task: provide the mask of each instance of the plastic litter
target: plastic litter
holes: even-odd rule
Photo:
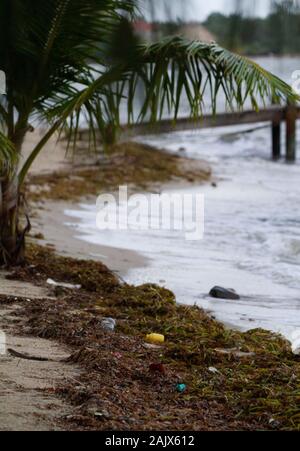
[[[157,350],[157,351],[162,349],[162,347],[154,344],[148,343],[144,343],[143,346],[146,349],[153,350]]]
[[[47,279],[47,284],[52,286],[65,288],[70,289],[81,289],[82,286],[80,285],[76,285],[68,283],[57,282],[52,279],[48,278],[50,279]]]
[[[149,343],[156,344],[160,344],[164,343],[165,339],[164,335],[153,333],[146,335],[146,341]]]
[[[114,331],[116,327],[116,320],[112,318],[106,318],[101,321],[101,326],[104,330],[109,331]]]
[[[219,372],[220,371],[216,368],[214,367],[210,367],[208,368],[209,372],[210,372],[214,374],[218,374]]]
[[[186,392],[185,391],[187,387],[186,384],[182,383],[178,384],[177,383],[176,390],[180,393]]]
[[[280,422],[276,420],[273,418],[272,417],[269,421],[269,423],[273,429],[278,429],[276,428],[280,427]]]

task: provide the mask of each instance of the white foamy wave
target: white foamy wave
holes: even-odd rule
[[[142,232],[134,231],[123,234],[117,231],[97,231],[95,224],[95,206],[83,208],[78,212],[69,212],[70,216],[81,219],[77,230],[82,239],[95,243],[143,252],[148,259],[150,265],[140,268],[135,268],[122,275],[128,282],[137,283],[150,282],[159,283],[163,277],[166,286],[175,292],[178,302],[189,304],[197,303],[210,311],[220,320],[244,330],[260,327],[282,334],[292,343],[293,352],[300,354],[300,194],[300,173],[299,154],[296,165],[286,165],[284,160],[277,163],[270,161],[271,147],[269,128],[262,128],[252,133],[241,134],[248,126],[189,132],[184,132],[140,138],[148,143],[176,153],[183,146],[188,157],[204,159],[211,164],[215,177],[219,179],[217,188],[207,185],[200,188],[205,197],[205,235],[203,241],[191,244],[181,239],[178,234],[165,232]],[[221,301],[208,298],[207,294],[215,284],[235,288],[241,296],[240,302]],[[280,68],[269,67],[274,72],[287,79],[294,70],[299,68],[300,60],[282,58],[280,62]],[[299,132],[297,146],[300,150]],[[268,60],[262,63],[268,68]],[[188,193],[193,192],[193,188],[188,188]]]
[[[289,241],[288,246],[287,253],[290,257],[290,255],[295,256],[300,256],[300,240],[298,239],[293,239]]]
[[[291,338],[292,350],[295,355],[300,355],[300,329],[297,330],[296,330],[291,334]]]

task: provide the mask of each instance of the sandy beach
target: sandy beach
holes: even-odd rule
[[[101,261],[117,274],[126,272],[129,268],[140,267],[147,264],[147,259],[140,254],[132,251],[115,248],[108,246],[103,246],[91,244],[76,237],[76,219],[68,217],[64,212],[73,207],[78,207],[78,203],[73,205],[68,202],[62,201],[57,202],[51,201],[47,201],[36,209],[36,216],[33,220],[32,236],[38,233],[42,234],[45,238],[38,240],[40,245],[51,245],[59,255],[81,259],[92,259]],[[72,222],[72,227],[66,224]]]
[[[82,202],[93,205],[100,190],[110,188],[105,182],[112,176],[108,164],[103,168],[93,167],[92,157],[84,161],[84,168],[70,157],[65,159],[65,147],[52,141],[46,152],[37,160],[26,188],[30,203],[30,215],[32,223],[25,265],[10,271],[1,271],[0,310],[0,329],[5,332],[7,353],[0,356],[2,430],[244,430],[297,428],[297,384],[299,369],[297,357],[292,354],[289,343],[272,333],[261,330],[244,333],[227,328],[200,308],[177,304],[173,293],[166,288],[144,282],[139,286],[123,283],[118,276],[130,268],[147,267],[148,261],[138,253],[108,246],[91,245],[77,238],[76,221],[65,215],[65,211],[75,208]],[[148,189],[159,191],[164,187],[190,183],[211,182],[211,172],[206,163],[167,155],[161,150],[159,154],[162,163],[151,172],[152,166],[159,164],[155,148],[128,146],[114,157],[115,187],[124,179],[128,184],[139,166],[142,181],[148,180]],[[165,335],[165,343],[161,346],[149,345],[145,337],[153,331]],[[107,317],[114,318],[117,326],[114,332],[105,331],[102,322]],[[256,397],[256,386],[264,386],[266,392]],[[271,371],[277,373],[276,381],[264,376]],[[32,147],[34,134],[26,145],[28,150]],[[177,390],[183,383],[187,389],[182,393]],[[169,170],[174,171],[174,180],[170,180]],[[137,184],[138,190],[144,190],[145,186]],[[157,174],[164,180],[158,184]],[[286,414],[287,399],[290,408]]]
[[[147,258],[141,254],[130,250],[114,248],[110,246],[94,245],[76,238],[76,229],[65,224],[72,222],[76,227],[76,218],[71,220],[64,212],[77,207],[82,204],[96,205],[96,196],[91,195],[74,200],[53,200],[44,198],[42,191],[38,200],[34,204],[34,216],[32,220],[32,228],[31,235],[43,234],[44,238],[39,240],[41,244],[45,245],[49,244],[54,247],[58,254],[81,259],[94,259],[102,261],[114,272],[124,274],[128,269],[147,265]],[[93,167],[99,159],[99,155],[85,155],[83,160],[81,154],[66,154],[65,142],[53,138],[33,164],[31,171],[31,176],[37,176],[58,173],[62,172],[72,174],[75,179],[77,174],[81,169]],[[182,157],[181,162],[181,169],[183,173],[195,172],[208,174],[212,171],[206,161],[192,160]],[[176,188],[181,188],[194,185],[194,181],[179,179],[163,183],[154,182],[148,190],[155,193]],[[40,136],[41,131],[36,131],[27,137],[24,147],[24,158],[26,157]],[[32,186],[32,191],[41,189],[38,187]],[[67,195],[68,189],[68,184],[65,188]],[[79,150],[82,144],[78,143]],[[98,195],[102,193],[99,188]]]
[[[71,230],[65,223],[69,222],[69,218],[64,214],[65,210],[72,208],[72,202],[44,200],[42,195],[40,201],[34,206],[35,214],[32,220],[32,229],[31,236],[39,233],[44,235],[45,239],[41,239],[40,243],[44,245],[49,244],[54,247],[59,254],[76,258],[85,259],[96,259],[101,260],[107,264],[114,272],[125,271],[127,267],[132,267],[144,265],[146,261],[142,256],[134,252],[128,251],[124,251],[107,246],[99,246],[86,243],[76,238],[76,232]],[[41,175],[50,174],[61,171],[66,172],[76,172],[81,167],[94,164],[98,157],[94,155],[85,158],[82,164],[82,157],[66,154],[66,147],[64,141],[58,141],[55,136],[47,145],[33,164],[31,171],[31,175]],[[26,158],[42,134],[42,131],[37,130],[32,133],[28,134],[24,145],[23,160]],[[92,198],[85,199],[88,203],[92,203]]]
[[[0,373],[3,382],[1,386],[0,415],[1,424],[0,430],[60,430],[61,426],[56,420],[72,413],[70,406],[55,396],[55,389],[63,381],[75,381],[80,375],[80,369],[76,365],[60,361],[71,355],[71,350],[52,340],[18,336],[20,327],[23,321],[15,319],[24,300],[29,303],[35,300],[42,302],[46,299],[54,300],[50,287],[42,287],[30,282],[12,279],[11,272],[1,270],[0,275],[1,286],[0,293],[0,329],[6,333],[5,346],[27,357],[16,359],[14,355],[0,355],[1,368]],[[78,205],[79,200],[69,201],[45,199],[42,194],[30,206],[32,227],[29,240],[53,250],[59,255],[76,259],[102,261],[119,279],[119,273],[124,273],[130,268],[147,265],[147,259],[140,254],[132,251],[105,246],[93,245],[76,238],[76,229],[66,225],[70,220],[65,211]],[[98,155],[91,155],[82,159],[82,155],[76,156],[66,154],[66,144],[55,137],[46,146],[32,166],[30,176],[45,176],[60,173],[74,174],[74,179],[79,169],[93,166],[98,159]],[[23,150],[22,161],[26,159],[43,134],[41,129],[27,135]],[[83,202],[95,203],[96,198],[91,196],[81,198]],[[34,357],[42,357],[48,363],[34,362]],[[161,184],[153,183],[153,189],[157,191],[161,188]],[[29,185],[29,190],[40,192],[38,187]],[[185,161],[187,167],[183,170],[188,170],[189,161]],[[203,170],[208,170],[203,162]],[[72,219],[73,226],[77,222]]]

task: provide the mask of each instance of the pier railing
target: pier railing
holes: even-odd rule
[[[286,127],[285,132],[286,136],[285,143],[285,156],[287,161],[292,162],[296,160],[296,122],[300,117],[300,107],[296,106],[273,106],[259,111],[248,111],[228,113],[224,113],[213,115],[205,115],[196,120],[189,118],[179,118],[175,121],[166,119],[160,121],[156,123],[142,123],[129,126],[124,126],[121,133],[121,139],[123,140],[132,138],[136,136],[151,134],[161,134],[173,132],[193,130],[217,127],[222,127],[258,123],[270,123],[272,140],[271,155],[274,160],[278,160],[282,156],[281,145],[281,123],[285,121]],[[88,138],[89,134],[89,130],[81,130],[79,134],[80,141]]]

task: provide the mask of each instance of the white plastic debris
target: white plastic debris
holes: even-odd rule
[[[150,343],[143,343],[143,347],[146,349],[155,350],[161,350],[162,348],[162,346],[160,346]]]
[[[217,368],[213,367],[209,367],[208,369],[211,373],[216,374],[220,373],[219,372]]]
[[[112,318],[104,318],[101,322],[101,326],[104,330],[109,331],[114,331],[116,326],[116,320]]]
[[[80,285],[76,285],[68,283],[57,282],[52,279],[49,278],[46,283],[52,286],[60,287],[70,289],[81,289],[82,286]]]
[[[7,340],[6,333],[4,331],[0,330],[0,355],[5,355],[6,353],[6,346]]]

